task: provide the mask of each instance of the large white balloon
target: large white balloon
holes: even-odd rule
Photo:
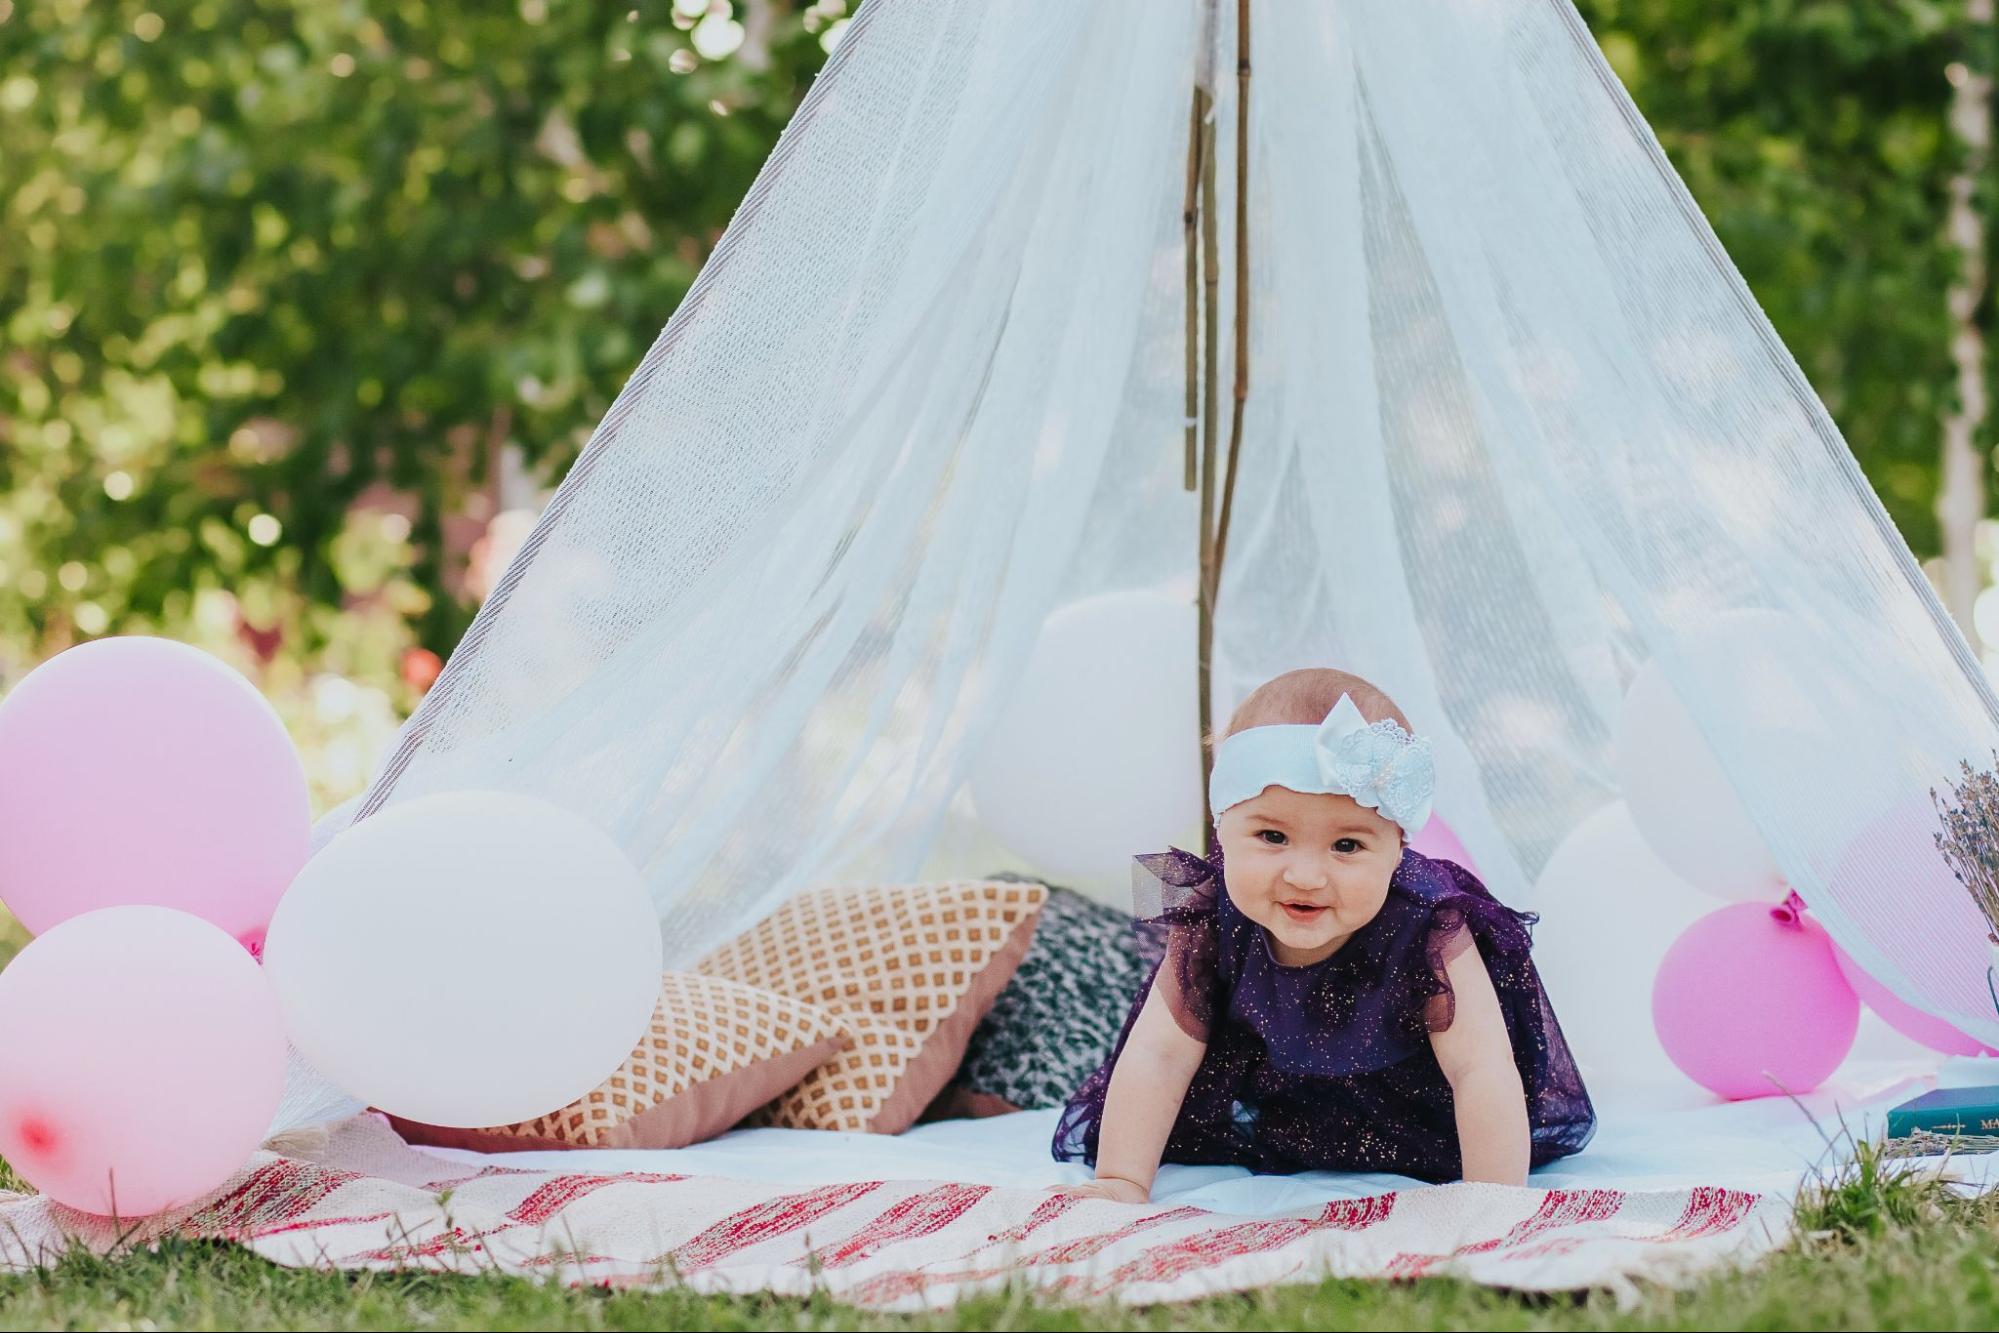
[[[339,834],[352,824],[366,793],[364,793],[352,797],[323,814],[312,824],[309,840],[308,859],[315,856]]]
[[[1128,875],[1132,856],[1200,836],[1201,809],[1196,667],[1197,621],[1191,594],[1143,590],[1100,595],[1071,604],[1049,615],[1006,713],[976,759],[969,781],[971,798],[983,825],[1041,874],[1073,880],[1114,880]]]
[[[1673,873],[1649,848],[1623,802],[1612,802],[1578,824],[1555,850],[1535,883],[1531,905],[1542,917],[1534,932],[1534,956],[1556,1015],[1588,1083],[1677,1082],[1678,1076],[1655,1035],[1651,1010],[1653,980],[1665,952],[1686,928],[1714,908],[1713,900]]]
[[[657,1000],[662,951],[658,918],[634,866],[610,838],[577,816],[541,800],[492,791],[428,796],[394,806],[343,831],[304,867],[277,908],[263,954],[294,1044],[306,1060],[345,1090],[399,1116],[443,1126],[476,1127],[513,1123],[557,1109],[590,1091],[623,1062],[644,1033]]]
[[[1811,616],[1768,609],[1738,609],[1725,612],[1675,642],[1688,689],[1705,692],[1692,712],[1655,660],[1639,671],[1621,709],[1616,746],[1617,775],[1634,820],[1660,857],[1684,878],[1723,898],[1774,903],[1786,893],[1780,867],[1736,792],[1740,789],[1766,792],[1791,810],[1812,810],[1828,822],[1844,817],[1863,824],[1906,793],[1908,782],[1893,763],[1855,764],[1853,755],[1900,753],[1893,710],[1880,706],[1867,642],[1835,639]],[[1749,763],[1730,780],[1707,737],[1723,737]]]
[[[1656,660],[1644,665],[1625,697],[1618,728],[1616,752],[1620,785],[1633,820],[1659,858],[1685,879],[1719,896],[1741,900],[1779,900],[1784,896],[1781,874],[1728,777]]]

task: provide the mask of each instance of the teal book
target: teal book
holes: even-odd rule
[[[1904,1138],[1919,1131],[1942,1135],[1985,1136],[1999,1135],[1999,1087],[1984,1086],[1933,1090],[1895,1107],[1887,1113],[1886,1134],[1889,1139]]]

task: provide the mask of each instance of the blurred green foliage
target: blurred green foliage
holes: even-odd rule
[[[571,0],[389,0],[0,1],[0,328],[0,636],[50,649],[84,634],[186,624],[202,588],[233,589],[255,630],[318,644],[331,629],[315,610],[383,598],[443,652],[470,617],[444,570],[446,522],[484,504],[498,447],[511,441],[545,480],[559,476],[688,285],[826,53],[821,42],[845,10],[840,0],[800,5]],[[385,487],[411,498],[410,513],[348,533],[349,508]]]
[[[545,484],[566,466],[683,293],[837,35],[843,0],[516,0],[0,0],[0,653],[31,661],[79,637],[110,631],[187,631],[204,614],[235,627],[262,661],[302,653],[394,688],[395,657],[412,639],[446,652],[470,617],[451,528],[490,515],[494,458],[510,444]],[[1944,294],[1955,268],[1941,231],[1957,151],[1946,130],[1950,62],[1968,59],[1959,0],[1581,0],[1582,11],[1920,554],[1934,552],[1939,415],[1952,394]]]
[[[1933,506],[1939,482],[1940,418],[1956,401],[1946,291],[1960,268],[1944,232],[1949,182],[1963,160],[1948,125],[1952,62],[1992,70],[1991,32],[1973,42],[1960,0],[1742,0],[1721,6],[1697,0],[1580,0],[1577,5],[1773,322],[1833,415],[1900,528],[1920,556],[1935,554],[1940,540]],[[1978,185],[1988,226],[1999,233],[1990,173]],[[1989,292],[1978,319],[1990,337],[1994,308]]]

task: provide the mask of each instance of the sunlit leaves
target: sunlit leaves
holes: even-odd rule
[[[51,649],[79,635],[172,621],[192,589],[227,588],[295,631],[317,640],[317,613],[372,596],[342,559],[349,507],[407,496],[401,577],[421,595],[394,599],[435,647],[449,648],[470,610],[454,589],[465,551],[445,548],[447,520],[491,505],[489,466],[500,445],[518,450],[545,481],[560,473],[680,297],[824,56],[789,7],[707,2],[692,16],[663,4],[350,4],[212,0],[182,5],[51,0],[16,8],[0,26],[0,284],[0,569],[0,637]],[[695,57],[690,30],[709,22],[742,25],[745,37],[683,76],[667,69],[675,53]],[[73,564],[90,572],[82,589],[55,577]]]
[[[1753,0],[1721,6],[1695,0],[1580,0],[1579,7],[1779,332],[1828,406],[1896,521],[1919,554],[1932,554],[1940,541],[1932,504],[1939,484],[1940,418],[1954,398],[1946,292],[1958,269],[1943,233],[1948,183],[1960,160],[1947,128],[1948,64],[1966,58],[1963,6],[1956,0]]]

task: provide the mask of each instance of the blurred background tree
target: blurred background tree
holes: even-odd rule
[[[53,649],[72,637],[186,620],[199,589],[267,590],[243,601],[253,634],[319,641],[310,610],[390,592],[427,647],[446,653],[469,618],[463,558],[501,498],[499,461],[510,445],[534,479],[558,477],[697,271],[837,34],[842,0],[802,6],[523,1],[516,7],[452,0],[380,4],[221,0],[155,4],[54,0],[15,6],[0,30],[0,191],[9,241],[0,251],[8,356],[0,381],[2,630]],[[376,520],[353,533],[356,506]]]
[[[166,632],[234,655],[275,696],[311,754],[315,727],[352,748],[315,777],[324,800],[358,787],[380,738],[436,672],[543,487],[557,479],[679,300],[846,22],[846,0],[516,0],[0,0],[0,685],[70,641],[108,632]],[[1944,229],[1965,151],[1949,125],[1953,66],[1990,70],[1960,0],[1580,0],[1585,17],[1920,556],[1937,555],[1940,422],[1956,403],[1947,292],[1963,266]],[[1989,328],[1993,302],[1981,292],[1967,318]]]
[[[1943,417],[1957,404],[1947,292],[1963,264],[1947,233],[1951,181],[1966,155],[1949,122],[1955,83],[1966,69],[1992,70],[1991,27],[1972,24],[1963,0],[1748,0],[1723,6],[1692,0],[1579,0],[1579,8],[1776,327],[1836,420],[1889,511],[1919,556],[1934,557],[1943,547],[1937,512]],[[1970,318],[1989,331],[1994,307],[1989,292],[1981,292]],[[1973,204],[1990,217],[1995,183],[1985,174]],[[1990,459],[1990,429],[1980,441],[1981,457]]]

